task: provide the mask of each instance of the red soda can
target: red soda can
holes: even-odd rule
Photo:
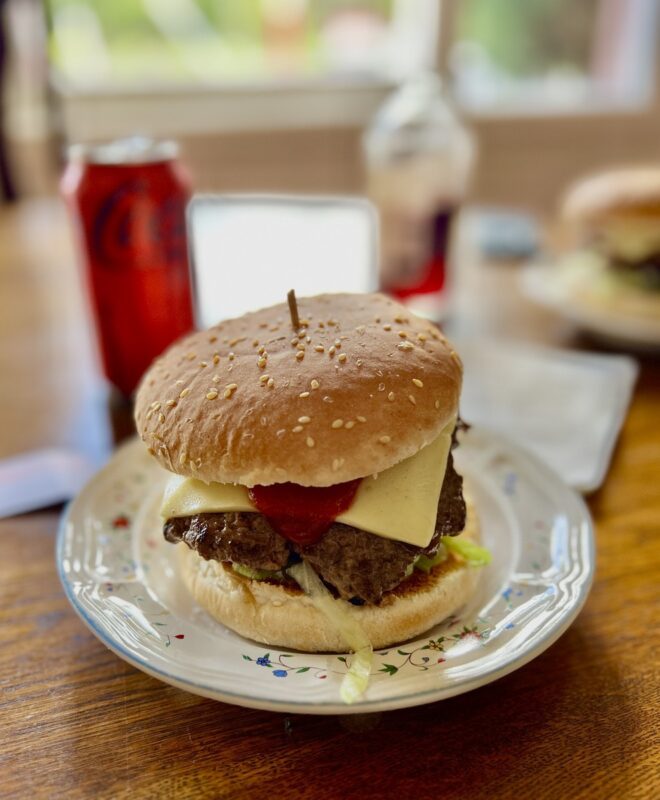
[[[185,209],[190,196],[190,182],[177,159],[178,149],[176,143],[135,137],[101,145],[72,147],[69,152],[69,162],[61,181],[61,190],[74,216],[84,262],[103,364],[107,378],[127,397],[132,393],[149,364],[172,342],[193,328],[192,293],[186,241]]]

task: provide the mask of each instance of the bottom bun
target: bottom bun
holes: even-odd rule
[[[335,628],[301,590],[247,578],[220,562],[205,560],[181,542],[179,548],[184,582],[196,601],[214,618],[241,635],[265,644],[311,652],[346,652],[347,646]],[[480,569],[468,566],[450,555],[447,560],[433,568],[429,574],[416,571],[397,588],[385,594],[379,606],[356,606],[346,603],[347,608],[360,624],[376,650],[416,637],[450,616],[469,599],[479,578]],[[474,541],[479,541],[479,524],[473,505],[468,499],[466,527],[461,536]]]

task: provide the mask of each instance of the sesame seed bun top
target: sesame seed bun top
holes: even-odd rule
[[[448,342],[434,326],[383,295],[337,294],[298,299],[300,329],[294,331],[286,303],[251,313],[188,336],[173,345],[145,374],[137,394],[135,418],[139,435],[164,468],[208,482],[231,482],[249,486],[290,481],[303,485],[326,486],[383,471],[427,446],[456,415],[462,377],[462,363]]]
[[[567,220],[589,225],[605,224],[613,218],[624,217],[660,217],[660,165],[623,168],[598,173],[579,180],[569,188],[561,204],[562,216]]]

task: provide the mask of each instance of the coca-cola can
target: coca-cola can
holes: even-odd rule
[[[170,343],[193,328],[192,294],[186,238],[185,211],[190,195],[190,182],[179,161],[177,143],[134,137],[105,144],[89,146],[77,145],[69,149],[69,161],[61,181],[61,190],[74,216],[106,377],[127,397],[133,392],[146,368]]]

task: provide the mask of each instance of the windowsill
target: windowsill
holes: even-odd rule
[[[291,129],[363,127],[396,84],[389,79],[363,76],[359,78],[341,78],[318,80],[296,80],[222,84],[125,87],[72,88],[55,79],[53,88],[62,108],[65,130],[69,138],[90,140],[126,135],[127,131],[138,131],[155,135],[186,135]]]
[[[60,102],[66,135],[69,140],[95,140],[126,135],[131,132],[174,136],[328,128],[361,128],[366,126],[376,110],[396,84],[390,78],[364,75],[357,77],[341,76],[330,78],[240,82],[215,84],[146,85],[139,87],[106,86],[95,88],[73,88],[55,76],[52,82],[54,91]],[[466,119],[476,124],[517,122],[534,124],[552,119],[556,121],[625,116],[648,113],[653,97],[640,95],[631,99],[592,97],[578,104],[540,103],[537,96],[509,99],[498,104],[465,104],[460,108]]]

